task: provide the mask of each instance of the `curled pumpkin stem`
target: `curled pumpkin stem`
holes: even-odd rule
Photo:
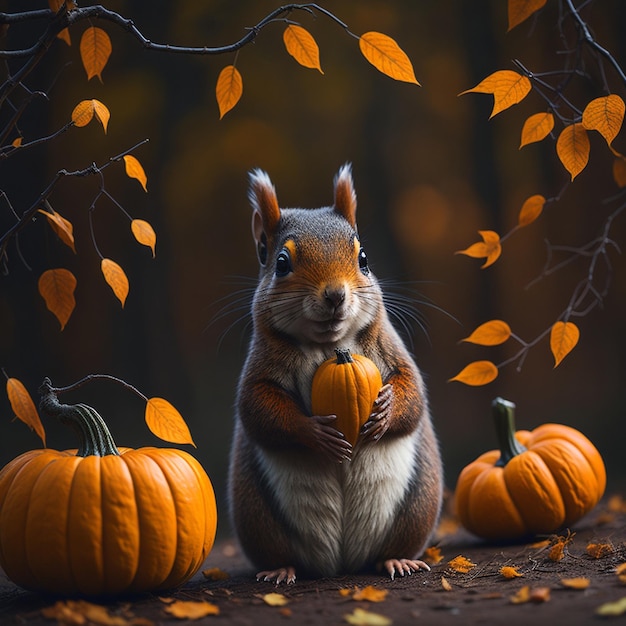
[[[527,450],[515,437],[515,404],[502,398],[496,398],[492,403],[492,412],[501,455],[495,465],[499,467],[504,467],[511,459]]]
[[[53,387],[49,378],[45,378],[39,390],[40,394],[40,410],[44,415],[57,418],[64,424],[69,425],[78,435],[79,443],[77,455],[82,457],[93,456],[119,455],[119,452],[111,434],[103,419],[96,410],[85,404],[70,405],[59,403],[57,396],[57,390]]]

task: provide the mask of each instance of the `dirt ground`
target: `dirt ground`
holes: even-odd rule
[[[298,579],[294,585],[277,587],[270,583],[255,581],[254,573],[231,540],[222,540],[217,543],[200,572],[181,589],[158,595],[146,594],[107,602],[91,600],[104,606],[104,610],[84,604],[31,594],[16,587],[0,572],[0,624],[99,624],[144,626],[189,623],[168,613],[177,601],[199,602],[201,607],[220,614],[201,617],[195,623],[244,625],[305,624],[418,624],[422,626],[456,624],[525,624],[593,624],[608,620],[623,624],[626,615],[609,617],[599,615],[597,609],[626,597],[626,572],[618,576],[619,565],[626,562],[626,500],[621,496],[610,496],[569,532],[523,544],[495,546],[481,543],[460,528],[448,517],[444,519],[436,545],[443,559],[428,571],[392,581],[380,575],[366,574],[315,580]],[[460,554],[474,564],[465,574],[449,563]],[[520,576],[506,578],[501,571],[503,567],[512,567]],[[569,584],[589,586],[580,589],[567,586],[567,579],[587,579]],[[357,591],[371,592],[371,599],[358,599]],[[285,603],[281,606],[272,605],[275,600]]]

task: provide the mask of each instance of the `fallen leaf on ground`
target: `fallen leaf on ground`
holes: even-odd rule
[[[267,605],[272,606],[279,606],[277,607],[285,606],[289,601],[287,597],[282,594],[276,593],[268,593],[261,596],[263,600]]]
[[[550,587],[539,587],[531,589],[530,594],[530,601],[536,603],[541,603],[546,602],[550,600]]]
[[[452,587],[449,581],[443,576],[441,576],[441,580],[442,588],[446,591],[452,591]]]
[[[504,566],[500,569],[500,573],[505,579],[510,579],[523,576],[516,568],[509,566]]]
[[[615,570],[616,574],[621,582],[625,584],[626,584],[626,562],[617,566]]]
[[[509,598],[510,603],[515,604],[527,603],[530,599],[530,586],[526,585],[517,591],[514,595]]]
[[[589,579],[585,577],[578,577],[574,578],[565,578],[560,581],[563,586],[572,589],[583,590],[589,587],[590,583]]]
[[[389,626],[393,623],[391,619],[383,615],[363,610],[364,609],[356,608],[353,613],[344,615],[344,620],[348,623],[354,626]]]
[[[111,616],[104,606],[98,605],[82,600],[70,600],[66,601],[58,601],[53,606],[44,608],[41,612],[46,619],[54,619],[60,624],[73,625],[77,626],[91,622],[104,626],[126,626],[130,624],[130,621],[120,616]]]
[[[611,544],[607,543],[589,543],[586,548],[587,554],[593,558],[597,559],[602,558],[611,554],[614,552],[614,548]]]
[[[222,580],[226,580],[230,578],[229,574],[219,568],[215,567],[216,568],[211,568],[203,570],[202,573],[205,578],[209,580],[217,581]]]
[[[451,569],[459,573],[467,573],[477,565],[469,560],[465,556],[460,555],[449,561],[448,566]]]
[[[388,590],[379,589],[370,585],[362,589],[356,590],[354,594],[352,595],[352,599],[358,601],[381,602],[385,600],[388,593]]]
[[[200,601],[176,601],[164,607],[166,612],[179,619],[188,619],[195,620],[210,615],[219,615],[219,607],[208,602]]]
[[[626,611],[626,596],[614,602],[609,602],[604,604],[600,606],[596,609],[596,614],[605,617],[613,617],[623,615]]]
[[[519,589],[517,593],[510,597],[509,601],[513,604],[520,604],[528,602],[541,603],[546,602],[550,600],[550,587],[543,587],[531,588],[528,584]]]
[[[431,546],[424,551],[423,557],[424,561],[431,565],[437,564],[443,560],[443,556],[439,547]]]

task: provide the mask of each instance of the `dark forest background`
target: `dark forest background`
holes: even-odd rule
[[[376,29],[395,38],[412,60],[421,87],[396,82],[377,72],[360,55],[357,42],[326,18],[297,17],[319,43],[324,74],[298,66],[283,48],[281,23],[270,26],[236,58],[245,85],[242,101],[220,121],[214,91],[217,74],[234,56],[194,57],[145,51],[128,34],[110,24],[97,22],[112,38],[113,52],[100,84],[96,78],[88,83],[77,51],[82,24],[73,32],[73,47],[57,42],[39,69],[27,81],[30,88],[46,88],[59,73],[49,99],[35,104],[22,124],[33,136],[49,134],[68,121],[73,107],[86,97],[102,100],[112,112],[107,136],[97,123],[71,130],[56,140],[0,163],[0,186],[20,214],[61,168],[76,169],[103,162],[145,138],[151,140],[135,152],[148,174],[148,195],[117,166],[106,169],[106,187],[134,217],[150,220],[158,235],[156,258],[133,240],[126,219],[111,205],[99,205],[94,216],[99,247],[126,270],[131,288],[124,311],[101,277],[99,261],[91,243],[86,214],[98,184],[97,178],[64,179],[51,198],[52,206],[75,224],[77,256],[61,244],[41,217],[21,234],[19,244],[29,270],[11,247],[7,274],[0,277],[0,366],[35,393],[45,375],[61,387],[92,373],[111,373],[138,387],[148,396],[165,396],[184,415],[198,447],[194,451],[213,480],[220,506],[222,532],[227,528],[224,500],[235,385],[247,348],[248,326],[241,310],[219,315],[257,273],[247,198],[247,172],[256,166],[267,170],[277,187],[280,205],[314,207],[332,203],[332,178],[343,162],[352,161],[359,204],[359,228],[374,273],[394,291],[417,290],[422,296],[411,295],[425,319],[426,332],[416,326],[409,341],[425,375],[451,489],[461,468],[495,443],[489,412],[491,400],[499,395],[517,403],[518,428],[530,428],[553,420],[583,430],[605,457],[611,490],[626,484],[624,457],[626,405],[626,261],[615,253],[613,283],[604,307],[576,321],[582,332],[579,345],[556,370],[546,341],[531,351],[521,372],[505,367],[496,381],[480,389],[446,381],[470,361],[486,358],[498,363],[513,354],[514,344],[489,349],[458,342],[479,324],[496,317],[507,321],[518,335],[530,339],[552,324],[567,302],[585,264],[580,262],[526,290],[545,265],[545,240],[579,247],[601,228],[606,213],[599,200],[616,192],[604,139],[593,137],[590,165],[540,220],[507,240],[501,260],[482,271],[481,261],[453,254],[476,241],[478,228],[505,232],[515,224],[521,203],[533,193],[556,194],[568,178],[549,141],[518,149],[522,121],[545,107],[535,94],[490,121],[491,96],[458,94],[497,69],[511,69],[514,57],[537,71],[557,67],[559,42],[554,1],[541,16],[507,32],[506,2],[404,1],[323,2],[357,34]],[[230,44],[279,4],[272,1],[145,2],[112,0],[105,5],[133,20],[149,40],[189,46]],[[112,383],[100,380],[62,397],[62,401],[91,403],[106,419],[119,446],[164,445],[144,426],[142,401]],[[78,277],[77,308],[63,332],[37,292],[37,276],[50,267],[69,267]],[[625,66],[626,5],[618,0],[596,0],[587,16],[597,38]],[[7,398],[0,399],[0,464],[41,443],[13,416]],[[32,46],[34,33],[25,25],[12,27],[5,36],[6,47]],[[46,422],[50,448],[74,447],[72,434]],[[3,11],[46,6],[44,2],[0,2]],[[0,228],[5,232],[14,219],[0,203]],[[623,215],[613,231],[618,244],[625,246]],[[624,154],[626,141],[623,130],[613,145]]]

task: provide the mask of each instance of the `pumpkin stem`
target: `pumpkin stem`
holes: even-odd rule
[[[93,456],[120,455],[120,454],[104,420],[94,408],[84,404],[71,405],[59,403],[57,396],[57,390],[53,388],[50,379],[45,378],[39,390],[41,398],[39,407],[42,413],[47,416],[55,417],[63,423],[72,427],[79,437],[79,445],[77,455],[82,457]]]
[[[515,403],[497,397],[492,403],[492,413],[501,454],[495,466],[504,467],[511,459],[527,450],[515,437]]]
[[[352,363],[353,359],[349,349],[336,348],[335,351],[337,359],[336,360],[337,364],[344,365],[342,364]]]

